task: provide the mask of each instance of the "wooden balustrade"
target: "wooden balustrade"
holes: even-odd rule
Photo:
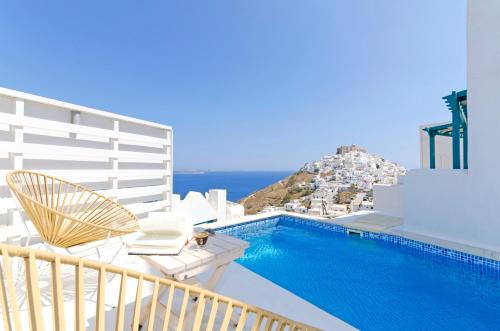
[[[29,328],[36,330],[53,329],[59,331],[70,329],[81,331],[89,328],[100,331],[107,330],[192,330],[289,330],[319,330],[312,327],[245,303],[200,288],[136,271],[94,261],[29,248],[7,245],[0,245],[1,260],[0,285],[0,307],[2,316],[3,328],[8,331]],[[149,307],[143,307],[143,292],[146,286],[152,287],[153,304]],[[95,291],[92,301],[92,311],[88,311],[88,296],[84,295],[88,286]],[[108,280],[113,277],[118,277],[119,289],[110,293]],[[143,325],[139,325],[142,309],[150,309],[147,313],[147,322]],[[40,274],[44,264],[48,270],[47,275],[43,280]],[[133,294],[134,300],[126,301],[129,293]],[[90,285],[89,273],[96,274]],[[42,282],[49,283],[46,287],[41,286]],[[108,303],[110,299],[116,299],[113,304]],[[73,297],[67,298],[67,293],[72,293]]]

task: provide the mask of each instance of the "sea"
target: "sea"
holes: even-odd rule
[[[187,172],[174,172],[173,189],[175,194],[180,194],[183,199],[189,191],[206,192],[210,189],[227,189],[227,199],[235,202],[254,192],[274,183],[292,174],[292,171],[212,171],[208,172],[191,173]]]

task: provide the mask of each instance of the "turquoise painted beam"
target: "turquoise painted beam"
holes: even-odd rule
[[[453,91],[450,95],[443,97],[448,108],[452,113],[452,122],[446,129],[438,126],[434,128],[429,128],[425,130],[430,133],[433,129],[437,132],[436,135],[451,136],[452,140],[453,169],[461,169],[461,159],[460,154],[461,150],[460,145],[461,137],[463,141],[462,149],[463,157],[463,166],[466,170],[468,167],[468,138],[467,103],[467,90],[463,90],[458,92]],[[449,131],[451,126],[451,132]]]
[[[429,165],[430,169],[435,169],[435,132],[429,132]]]
[[[450,103],[452,115],[452,145],[453,165],[453,169],[461,169],[460,160],[461,160],[460,155],[460,126],[461,122],[460,113],[460,106],[454,90],[452,94],[452,99]]]
[[[464,169],[468,169],[468,134],[467,130],[464,130],[463,135],[463,147],[463,167]]]

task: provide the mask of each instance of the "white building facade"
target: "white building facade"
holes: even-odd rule
[[[436,159],[436,169],[428,169],[428,162],[423,154],[428,153],[423,145],[422,168],[409,171],[400,185],[383,187],[375,185],[374,194],[375,210],[403,217],[405,231],[412,232],[494,250],[500,250],[500,220],[498,204],[500,200],[500,180],[498,174],[500,160],[500,74],[500,1],[494,0],[468,1],[467,20],[467,88],[468,128],[468,169],[464,169],[461,159],[461,169],[451,169],[449,156],[443,155],[441,164]],[[441,147],[437,144],[436,149],[446,150],[445,141]]]

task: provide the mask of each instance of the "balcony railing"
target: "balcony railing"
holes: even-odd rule
[[[100,330],[180,330],[289,330],[319,330],[312,327],[245,303],[200,288],[107,264],[49,252],[8,245],[0,245],[0,312],[2,316],[3,330],[73,330],[82,331],[88,329]],[[152,304],[143,306],[143,292],[146,287],[152,287]],[[119,283],[116,291],[111,290],[109,284],[115,280]]]

